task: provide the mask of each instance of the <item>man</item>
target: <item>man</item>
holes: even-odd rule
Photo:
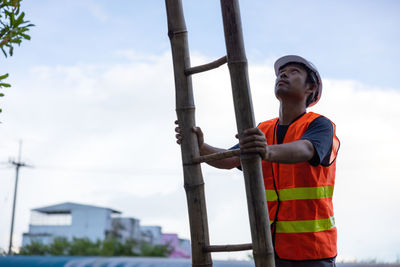
[[[279,117],[261,123],[255,128],[245,130],[239,144],[241,153],[259,153],[262,158],[262,168],[268,206],[270,223],[276,258],[276,266],[335,266],[335,258],[337,253],[336,242],[336,230],[333,214],[332,196],[335,178],[335,160],[340,143],[335,134],[335,126],[330,120],[318,114],[311,112],[306,113],[306,108],[315,104],[320,100],[322,89],[322,83],[319,73],[313,64],[301,57],[290,55],[278,59],[274,65],[276,75],[275,94],[280,103]],[[202,156],[226,150],[217,148],[204,143],[203,133],[198,126],[192,129],[198,136],[200,152]],[[214,167],[226,169],[240,167],[240,157],[235,157],[209,163]],[[177,141],[179,144],[182,138],[179,127],[176,127]]]

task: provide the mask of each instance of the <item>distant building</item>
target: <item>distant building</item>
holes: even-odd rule
[[[123,241],[125,241],[128,239],[142,240],[140,221],[140,220],[134,218],[126,217],[114,217],[116,218],[112,218],[112,229],[110,233],[109,234]]]
[[[159,226],[142,226],[141,229],[142,240],[148,243],[156,245],[161,245],[162,243],[162,228]]]
[[[170,256],[170,258],[191,258],[191,246],[190,241],[186,239],[179,239],[177,234],[170,233],[172,234],[162,234],[162,243],[171,247],[173,251]]]
[[[113,209],[89,205],[67,202],[65,203],[39,208],[33,209],[31,212],[31,221],[29,227],[29,232],[23,234],[22,247],[34,240],[39,241],[45,244],[51,243],[54,237],[65,237],[71,240],[73,237],[82,238],[88,238],[93,241],[100,240],[104,240],[107,235],[112,232],[112,214],[121,214],[121,212]]]
[[[110,208],[67,202],[59,204],[33,209],[31,211],[31,219],[29,227],[29,232],[23,234],[22,246],[30,244],[33,240],[38,241],[44,244],[50,244],[55,237],[64,237],[70,240],[74,237],[79,238],[88,238],[92,241],[103,240],[108,237],[114,237],[122,241],[130,239],[146,242],[152,245],[169,245],[173,251],[170,257],[175,258],[190,258],[191,252],[190,241],[185,239],[179,239],[177,234],[163,234],[161,226],[140,226],[140,220],[129,217],[120,217],[121,212]]]

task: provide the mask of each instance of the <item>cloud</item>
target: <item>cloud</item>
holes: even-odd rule
[[[81,3],[89,12],[93,17],[104,23],[104,22],[108,22],[110,19],[110,15],[107,11],[106,8],[92,0],[88,0],[90,1],[85,1]]]
[[[127,215],[139,218],[143,224],[160,224],[166,232],[176,232],[185,237],[189,237],[189,231],[179,149],[174,140],[175,105],[171,54],[143,56],[133,51],[119,51],[118,55],[129,55],[127,62],[108,65],[81,64],[66,66],[37,66],[31,69],[25,80],[16,82],[4,105],[3,123],[4,135],[0,142],[2,160],[17,152],[17,141],[20,137],[24,140],[23,159],[29,163],[35,165],[35,169],[22,169],[17,206],[15,244],[19,246],[22,232],[27,230],[29,219],[29,209],[65,201],[73,201],[106,206],[122,211]],[[395,260],[400,238],[397,222],[400,218],[396,212],[400,197],[397,193],[400,183],[397,177],[400,169],[396,161],[399,145],[397,141],[400,93],[399,88],[372,88],[358,81],[326,79],[321,102],[311,110],[325,115],[336,123],[341,146],[337,163],[337,182],[334,199],[339,236],[339,256],[343,259],[375,257],[379,259]],[[243,179],[239,170],[225,171],[203,166],[205,181],[211,243],[216,244],[250,242],[250,236]],[[228,148],[238,142],[234,137],[236,129],[228,69],[224,66],[210,72],[199,74],[193,77],[197,124],[203,128],[206,141],[216,146]],[[273,94],[274,75],[270,59],[249,67],[254,109],[257,123],[278,115],[278,103]],[[0,247],[7,247],[14,173],[11,169],[0,169],[1,177],[0,209],[4,215],[0,223]],[[201,64],[213,60],[194,52],[191,65]],[[247,253],[237,254],[243,259]]]

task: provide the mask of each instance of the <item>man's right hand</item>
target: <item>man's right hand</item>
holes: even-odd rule
[[[228,150],[224,149],[213,147],[205,143],[204,142],[204,136],[202,131],[200,127],[199,127],[194,126],[192,130],[197,136],[197,137],[199,148],[200,155],[207,155],[220,152],[224,152]],[[225,159],[209,162],[208,163],[208,164],[217,168],[224,169],[231,169],[236,167],[240,165],[240,161],[239,157],[234,157],[226,159]],[[176,143],[181,144],[184,137],[182,134],[181,128],[178,126],[175,128],[176,136]],[[177,119],[174,124],[178,125],[178,121]]]
[[[200,150],[204,144],[204,135],[200,127],[193,126],[192,130],[197,136],[198,144]],[[176,142],[179,144],[181,144],[183,137],[181,133],[181,129],[178,125],[175,129],[176,135]],[[177,119],[175,122],[176,126],[177,125],[179,124]]]

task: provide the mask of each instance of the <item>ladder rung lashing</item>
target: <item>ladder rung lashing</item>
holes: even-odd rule
[[[215,153],[207,155],[197,157],[193,159],[193,163],[198,163],[215,161],[227,158],[235,157],[236,156],[240,156],[240,149],[234,149],[228,151]]]
[[[189,68],[184,71],[185,73],[185,75],[190,75],[206,71],[216,68],[226,63],[227,63],[227,57],[225,56],[222,57],[212,62],[202,65],[197,66],[195,67]]]
[[[214,245],[206,246],[204,249],[205,252],[221,252],[238,251],[251,250],[253,247],[252,243],[247,243],[249,244],[244,244],[226,245]]]

